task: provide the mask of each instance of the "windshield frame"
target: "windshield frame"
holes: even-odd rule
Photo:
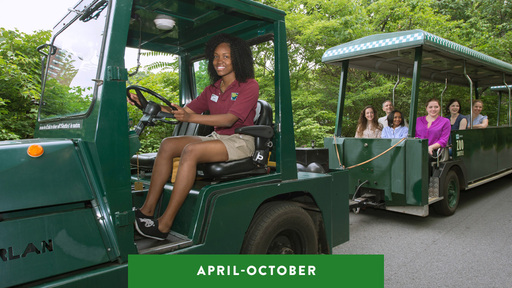
[[[73,7],[76,7],[63,17],[54,27],[54,34],[51,39],[49,47],[49,52],[43,61],[46,62],[44,66],[45,68],[42,77],[42,84],[38,112],[38,123],[46,123],[60,121],[66,119],[84,119],[90,116],[97,100],[100,87],[104,82],[100,80],[102,73],[104,60],[105,46],[105,42],[107,38],[111,10],[112,4],[111,6],[112,1],[106,1],[106,18],[103,27],[99,55],[95,77],[98,81],[93,86],[92,97],[88,109],[82,113],[64,116],[58,116],[47,118],[41,118],[41,113],[44,102],[44,95],[48,78],[48,73],[50,66],[50,55],[55,46],[54,45],[56,40],[61,34],[78,21],[82,21],[82,16],[84,11],[102,1],[103,0],[82,0]],[[83,10],[77,10],[77,7],[81,6],[83,2],[89,2],[85,5]],[[66,22],[67,19],[71,19],[67,23]]]

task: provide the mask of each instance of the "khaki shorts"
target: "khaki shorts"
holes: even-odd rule
[[[200,136],[201,140],[203,141],[220,140],[225,146],[227,150],[228,154],[228,161],[236,160],[253,156],[255,148],[254,145],[254,137],[249,135],[240,134],[226,135],[220,135],[214,132],[207,136]]]

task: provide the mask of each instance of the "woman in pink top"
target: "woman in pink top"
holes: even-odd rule
[[[416,138],[428,139],[428,151],[430,155],[433,155],[433,151],[441,147],[445,147],[447,145],[450,134],[451,128],[450,120],[444,117],[440,117],[440,110],[441,108],[439,100],[435,99],[429,99],[426,106],[427,115],[422,117],[418,117],[416,123]]]

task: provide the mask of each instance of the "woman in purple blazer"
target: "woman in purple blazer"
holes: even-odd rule
[[[450,120],[444,117],[440,117],[440,110],[441,108],[439,100],[435,99],[429,99],[426,106],[427,115],[422,117],[418,117],[416,123],[416,138],[428,139],[428,151],[430,155],[433,155],[433,151],[441,147],[446,147],[450,135],[451,127]]]

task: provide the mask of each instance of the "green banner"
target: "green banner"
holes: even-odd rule
[[[338,287],[384,287],[384,255],[378,255],[129,255],[128,267],[129,283],[129,288],[144,287],[175,287],[177,285],[194,285],[190,287],[256,287],[260,288],[273,287],[304,287],[319,287],[319,285],[326,285]]]

